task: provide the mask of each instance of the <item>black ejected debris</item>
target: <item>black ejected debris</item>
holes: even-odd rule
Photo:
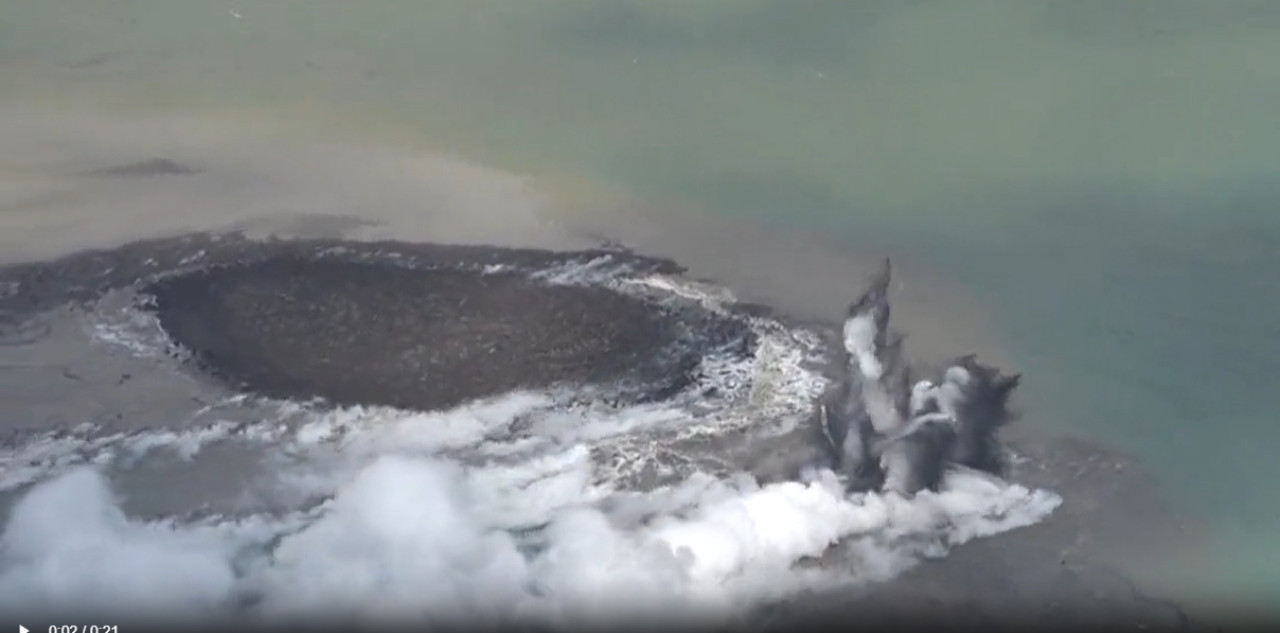
[[[665,398],[694,381],[699,358],[713,346],[737,342],[742,353],[750,354],[749,329],[740,319],[710,315],[706,310],[663,306],[601,286],[547,284],[520,272],[485,273],[471,268],[411,268],[392,263],[286,256],[261,261],[208,268],[155,281],[142,290],[155,298],[153,308],[167,334],[194,354],[201,366],[240,387],[277,398],[321,398],[336,404],[377,404],[422,410],[438,410],[523,388],[536,389],[561,384],[631,385],[618,399],[640,401]]]

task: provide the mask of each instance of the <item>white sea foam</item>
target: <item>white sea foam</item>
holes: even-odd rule
[[[139,309],[147,299],[130,290],[115,290],[107,293],[97,301],[87,327],[93,340],[125,349],[132,355],[140,358],[165,359],[169,339],[155,315],[147,310]]]
[[[318,409],[304,404],[234,399],[194,412],[189,424],[125,435],[84,426],[69,434],[33,437],[0,453],[0,490],[40,481],[15,505],[0,540],[0,611],[16,616],[69,609],[106,616],[151,615],[198,618],[222,614],[260,620],[309,617],[361,621],[534,621],[560,627],[642,621],[646,618],[726,620],[756,605],[813,586],[882,579],[958,543],[1035,523],[1059,504],[1058,496],[969,472],[951,473],[939,493],[923,493],[911,500],[875,494],[848,495],[828,470],[799,481],[760,485],[746,473],[715,476],[685,464],[681,470],[663,466],[682,439],[745,429],[782,434],[809,413],[823,382],[804,365],[818,347],[817,335],[763,320],[755,324],[759,348],[753,359],[709,358],[703,368],[723,396],[709,404],[694,398],[704,384],[666,404],[615,409],[592,406],[565,407],[555,393],[514,393],[441,412],[420,413],[377,407]],[[172,477],[199,466],[212,444],[264,447],[266,477],[246,482],[276,510],[220,517],[196,494],[152,519],[127,516],[121,506],[147,486],[134,478],[128,489],[117,474],[164,454]],[[650,490],[624,490],[627,478],[646,469],[664,469],[667,484]],[[836,546],[841,555],[819,567],[800,564]],[[599,265],[559,272],[595,276]],[[701,295],[714,308],[720,297]]]
[[[484,429],[495,424],[494,410],[471,407],[430,419],[408,416],[388,426],[379,438],[376,423],[358,430],[328,451],[305,452],[335,438],[301,431],[285,444],[296,461],[278,465],[276,484],[330,497],[305,520],[255,515],[233,521],[148,523],[126,518],[98,471],[82,465],[36,486],[16,507],[3,535],[4,559],[0,580],[0,610],[17,614],[73,606],[109,615],[148,613],[200,616],[229,611],[243,595],[255,598],[238,615],[254,618],[321,616],[358,619],[534,619],[555,625],[606,623],[612,618],[658,613],[673,616],[727,618],[760,601],[816,584],[882,578],[957,543],[1036,522],[1058,505],[1056,495],[966,473],[952,474],[941,492],[906,500],[894,496],[846,495],[832,476],[761,486],[745,475],[723,481],[699,472],[670,486],[646,492],[623,492],[596,476],[587,443],[569,443],[511,461],[496,460],[467,464],[431,447],[457,446],[459,428]],[[842,539],[858,556],[818,572],[793,569],[801,559],[818,556]],[[518,411],[520,398],[513,397],[504,411]],[[323,426],[332,420],[319,416],[311,424]],[[437,445],[429,439],[438,426]]]

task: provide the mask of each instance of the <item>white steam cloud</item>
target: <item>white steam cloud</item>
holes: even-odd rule
[[[123,614],[141,612],[161,617],[198,617],[212,615],[223,597],[229,594],[236,581],[225,546],[196,534],[163,526],[130,522],[116,504],[103,478],[96,472],[84,466],[38,486],[15,506],[0,543],[3,548],[3,570],[0,574],[0,610],[13,614],[44,613],[70,609],[80,613]]]
[[[939,491],[906,500],[893,495],[849,494],[828,470],[799,481],[762,485],[718,456],[681,453],[682,440],[746,431],[774,436],[791,431],[810,414],[824,383],[804,362],[818,353],[819,336],[762,320],[755,324],[759,343],[753,359],[705,357],[701,373],[711,381],[663,405],[622,409],[559,406],[557,394],[516,393],[444,412],[420,413],[362,406],[320,412],[296,403],[266,403],[237,396],[194,412],[177,430],[103,434],[89,424],[0,449],[0,494],[30,486],[12,507],[0,538],[0,612],[20,620],[87,618],[190,620],[231,617],[258,623],[320,618],[327,623],[505,624],[521,621],[561,629],[650,621],[728,623],[761,605],[805,589],[883,579],[959,543],[1038,522],[1061,503],[1055,494],[964,471],[950,473]],[[667,485],[641,491],[626,485],[649,471]],[[133,328],[122,328],[125,342],[144,340]],[[714,386],[718,399],[702,398],[702,388]]]
[[[132,614],[199,620],[226,614],[265,622],[310,617],[360,622],[482,623],[533,622],[565,628],[656,618],[724,622],[756,604],[816,585],[884,578],[952,545],[1039,521],[1058,505],[1058,497],[972,473],[954,473],[939,493],[925,493],[912,500],[876,495],[847,495],[828,471],[806,480],[759,486],[747,475],[720,479],[696,471],[675,484],[646,492],[620,491],[594,475],[588,445],[571,441],[522,459],[486,459],[469,465],[440,454],[502,426],[501,417],[524,416],[537,400],[519,394],[486,406],[465,407],[448,414],[406,414],[357,426],[330,413],[297,428],[285,451],[298,461],[279,465],[278,487],[303,486],[330,494],[321,505],[278,518],[265,514],[229,519],[146,522],[127,518],[102,471],[91,465],[76,466],[35,486],[14,506],[0,541],[0,611],[17,615],[67,612],[125,617]],[[821,555],[835,544],[847,550],[841,564],[818,567],[796,564]],[[620,423],[584,420],[566,438],[591,437]],[[333,476],[318,479],[302,475],[332,467]],[[192,440],[172,433],[163,437],[179,447]],[[331,433],[341,421],[351,427],[338,438]],[[299,460],[307,447],[330,449]],[[208,438],[207,430],[196,429],[192,437]]]

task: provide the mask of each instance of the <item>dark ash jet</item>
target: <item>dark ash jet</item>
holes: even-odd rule
[[[972,354],[949,361],[936,380],[913,380],[913,371],[903,355],[903,336],[889,329],[890,308],[888,298],[892,266],[887,258],[865,292],[850,305],[842,329],[842,344],[847,357],[837,382],[825,397],[821,407],[821,425],[838,469],[852,491],[882,490],[909,496],[926,489],[936,490],[949,466],[962,466],[1001,476],[1007,469],[997,432],[1013,419],[1007,402],[1021,375],[1005,375],[997,368],[980,364]]]

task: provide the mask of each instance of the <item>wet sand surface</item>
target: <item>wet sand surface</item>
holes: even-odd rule
[[[717,280],[748,301],[768,305],[787,318],[831,325],[880,253],[853,253],[817,238],[662,212],[632,213],[633,201],[613,201],[589,217],[553,208],[518,178],[436,157],[369,153],[353,147],[282,149],[267,142],[213,143],[219,128],[173,125],[146,142],[137,141],[138,124],[105,125],[93,118],[64,121],[29,116],[0,129],[4,151],[0,243],[0,286],[0,393],[9,404],[0,420],[10,437],[102,419],[120,428],[161,427],[226,390],[222,382],[173,358],[140,358],[98,345],[86,336],[84,302],[112,295],[159,271],[181,269],[216,241],[204,236],[164,239],[116,251],[80,252],[195,230],[245,229],[250,236],[311,237],[338,236],[364,243],[393,236],[404,241],[568,249],[593,248],[602,234],[655,258],[672,258],[696,277]],[[811,596],[782,606],[766,623],[781,624],[808,620],[915,622],[933,615],[951,624],[969,617],[993,624],[1019,617],[1052,624],[1071,620],[1140,623],[1149,630],[1187,627],[1184,610],[1131,579],[1125,568],[1139,552],[1118,553],[1140,542],[1170,556],[1203,546],[1197,526],[1160,501],[1164,493],[1132,461],[1085,441],[1051,437],[1024,420],[1011,435],[1014,447],[1024,458],[1012,479],[1055,490],[1065,502],[1045,523],[961,546],[943,560],[927,563],[891,582],[835,595]],[[381,286],[347,268],[295,264],[242,271],[238,282],[270,294],[273,312],[263,320],[254,301],[218,303],[176,281],[162,286],[157,311],[194,341],[232,323],[260,328],[254,341],[288,346],[267,332],[296,320],[318,332],[341,333],[352,310],[383,314],[411,313],[423,296],[411,280]],[[898,327],[910,334],[910,355],[926,361],[974,350],[995,364],[1007,364],[978,304],[929,281],[930,275],[903,256],[894,299]],[[632,342],[617,328],[621,319],[646,321],[623,302],[608,306],[584,294],[545,304],[541,294],[519,300],[532,307],[532,321],[509,326],[536,333],[561,305],[570,305],[583,328],[624,347],[663,337],[663,327],[638,330]],[[289,354],[330,353],[329,362],[376,368],[394,378],[396,360],[383,356],[404,350],[403,329],[361,331],[376,340],[336,337],[328,347],[290,347]],[[230,261],[257,261],[290,248],[287,241],[224,238],[219,251]],[[279,284],[329,295],[328,311],[310,317],[279,302]],[[793,435],[738,449],[754,455],[771,450],[805,452],[811,429],[798,429]],[[288,392],[330,393],[335,388],[321,373],[289,376]],[[510,385],[499,376],[440,396],[446,400]],[[240,375],[241,382],[270,381],[276,374]],[[355,388],[338,400],[359,401],[370,394]],[[476,288],[459,283],[456,296],[464,298]],[[487,246],[471,246],[471,256],[485,257]],[[504,292],[489,298],[518,299]],[[393,381],[391,390],[412,390]]]

